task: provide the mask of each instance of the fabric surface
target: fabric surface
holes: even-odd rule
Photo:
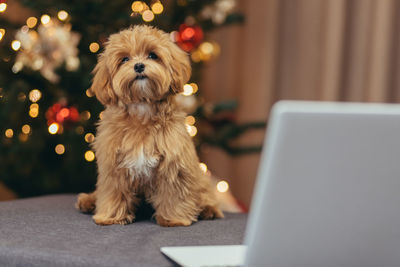
[[[210,245],[233,245],[242,243],[247,216],[243,214],[225,214],[226,218],[209,221],[200,221],[189,227],[179,227],[167,228],[161,227],[148,217],[129,225],[97,226],[92,220],[90,215],[83,214],[74,209],[76,195],[55,195],[4,202],[0,202],[0,266],[171,266],[172,264],[160,251],[161,246]]]

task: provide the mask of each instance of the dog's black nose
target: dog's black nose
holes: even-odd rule
[[[135,72],[140,73],[142,73],[144,71],[145,67],[146,66],[142,63],[136,63],[134,66],[134,68]]]

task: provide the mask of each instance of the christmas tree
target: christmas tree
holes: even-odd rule
[[[182,105],[189,114],[186,119],[188,132],[194,139],[199,148],[204,142],[219,146],[231,153],[258,151],[260,147],[246,148],[236,148],[231,146],[229,141],[250,127],[264,127],[264,123],[237,125],[227,116],[217,116],[223,112],[232,111],[237,104],[233,101],[213,105],[202,103],[198,95],[202,94],[197,84],[201,77],[201,66],[216,57],[220,51],[218,44],[209,39],[207,34],[215,28],[243,21],[242,15],[236,11],[236,0],[213,0],[139,1],[129,2],[122,0],[59,1],[51,0],[19,0],[20,5],[31,10],[33,15],[26,18],[25,25],[15,24],[1,16],[7,12],[7,1],[0,1],[0,130],[0,167],[1,171],[0,180],[22,197],[52,193],[90,191],[95,187],[96,174],[95,156],[89,145],[95,139],[95,124],[101,117],[103,107],[93,96],[89,89],[91,84],[91,72],[97,62],[97,54],[101,52],[104,43],[109,35],[135,24],[150,24],[171,33],[171,38],[184,50],[189,53],[192,61],[193,73],[190,83],[184,86],[184,93],[178,96]],[[201,128],[197,125],[209,125]]]

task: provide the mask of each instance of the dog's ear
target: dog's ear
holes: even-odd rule
[[[99,101],[104,105],[117,104],[117,97],[114,92],[112,88],[110,72],[109,71],[106,62],[106,57],[103,52],[98,58],[98,62],[93,71],[93,75],[94,75],[92,83],[91,90],[96,96]]]
[[[187,53],[182,50],[175,44],[171,42],[170,45],[170,51],[172,59],[172,63],[170,67],[172,81],[170,86],[173,93],[177,94],[183,92],[183,88],[184,84],[188,82],[190,78],[191,74],[191,67],[189,57]]]

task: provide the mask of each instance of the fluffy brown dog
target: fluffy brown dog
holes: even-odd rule
[[[76,206],[83,212],[94,212],[93,218],[95,223],[103,225],[132,223],[135,218],[135,209],[140,199],[144,199],[154,207],[156,222],[162,226],[189,226],[199,218],[204,219],[220,218],[224,216],[217,206],[209,179],[201,171],[193,143],[184,126],[184,114],[180,112],[175,103],[174,96],[183,91],[183,85],[190,79],[191,69],[188,55],[178,48],[170,39],[168,34],[160,30],[147,26],[136,26],[110,36],[103,53],[99,56],[98,63],[94,70],[92,89],[98,99],[105,107],[103,118],[98,124],[97,135],[93,144],[98,164],[98,179],[95,192],[88,194],[80,193]]]

